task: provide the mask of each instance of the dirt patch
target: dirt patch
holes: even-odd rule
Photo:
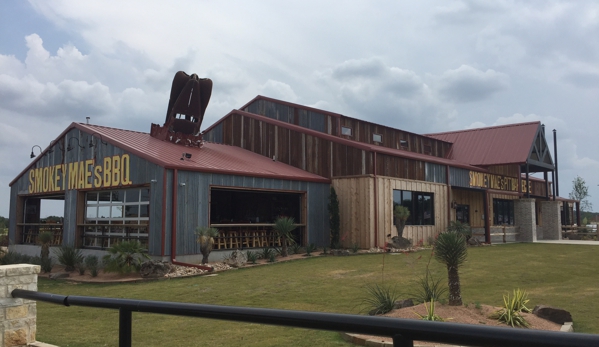
[[[498,321],[487,317],[500,308],[487,305],[481,305],[469,304],[467,306],[456,306],[442,305],[437,303],[435,306],[435,314],[444,319],[447,324],[456,323],[508,327],[512,328]],[[521,313],[530,325],[529,329],[556,331],[560,331],[561,325],[546,320],[529,313]],[[394,310],[383,316],[390,317],[408,319],[421,319],[415,314],[426,315],[426,310],[424,304],[420,304],[415,306]],[[375,339],[378,341],[383,341],[392,342],[391,338],[362,335],[358,336],[364,339]],[[418,345],[429,346],[439,345],[437,343],[431,343],[422,341],[418,341]]]

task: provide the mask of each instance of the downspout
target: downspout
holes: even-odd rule
[[[161,243],[161,255],[163,258],[165,254],[166,232],[166,217],[167,195],[167,171],[165,167],[163,177],[163,190],[162,195],[163,193],[162,204],[162,222]]]
[[[448,211],[447,220],[448,226],[450,225],[451,219],[451,208],[452,210],[451,202],[452,198],[450,180],[450,170],[448,164],[446,167],[446,174],[447,194],[447,213]]]
[[[193,267],[209,271],[215,270],[212,267],[194,264],[180,262],[176,261],[176,237],[177,215],[177,192],[178,182],[177,178],[178,170],[174,168],[173,173],[173,181],[172,204],[172,217],[171,240],[171,252],[170,256],[172,265],[177,265],[189,267]]]
[[[490,225],[489,207],[488,194],[488,190],[484,189],[486,190],[483,190],[483,202],[484,216],[485,238],[486,243],[491,244]]]
[[[555,165],[555,180],[554,184],[555,190],[555,196],[559,196],[558,173],[558,160],[557,145],[557,141],[556,130],[554,129],[553,128],[554,145]]]
[[[374,246],[378,248],[378,204],[377,183],[377,178],[376,171],[377,165],[376,156],[376,152],[373,151],[374,161],[373,167],[374,181],[374,214],[375,212],[374,221]]]

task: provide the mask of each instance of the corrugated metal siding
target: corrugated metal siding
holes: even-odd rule
[[[330,116],[320,113],[274,102],[267,100],[260,99],[253,102],[246,107],[244,111],[265,116],[274,119],[288,123],[298,125],[310,129],[325,133],[330,133],[327,128],[327,121]]]
[[[210,142],[217,143],[223,143],[223,123],[221,122],[209,131],[204,134],[203,135],[203,139]]]
[[[177,201],[177,255],[198,254],[199,250],[194,232],[196,227],[209,225],[209,202],[210,186],[219,186],[258,189],[268,189],[307,192],[307,213],[306,220],[307,224],[308,242],[316,244],[320,247],[328,245],[329,237],[328,212],[327,208],[330,185],[325,183],[318,183],[238,176],[182,171],[178,171],[177,179],[178,183],[177,188],[178,192]],[[170,224],[167,224],[167,229],[170,229]],[[171,254],[168,248],[166,254]]]
[[[463,187],[470,187],[470,179],[469,170],[462,169],[458,168],[450,167],[450,185],[452,186]]]
[[[442,165],[430,163],[427,162],[425,166],[425,180],[429,182],[441,183],[446,184],[446,167]]]

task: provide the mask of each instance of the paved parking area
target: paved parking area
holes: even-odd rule
[[[582,245],[592,245],[599,246],[599,241],[578,240],[539,240],[535,242],[538,243],[544,243],[561,244]]]

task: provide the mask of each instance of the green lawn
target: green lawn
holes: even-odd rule
[[[431,251],[425,251],[406,255],[381,254],[344,257],[315,257],[299,261],[277,263],[270,265],[224,272],[212,277],[199,277],[128,284],[107,285],[75,284],[40,279],[39,291],[66,294],[171,301],[344,313],[360,313],[358,305],[367,283],[379,283],[394,284],[403,292],[413,292],[412,280],[423,274]],[[503,294],[517,287],[529,291],[530,305],[545,304],[564,308],[572,313],[576,332],[599,333],[599,248],[591,246],[540,244],[510,244],[490,247],[469,248],[468,262],[461,268],[462,292],[464,302],[477,302],[500,306]],[[185,345],[190,346],[347,346],[336,333],[160,315],[133,313],[133,342],[135,346]],[[66,307],[38,302],[37,339],[41,341],[62,346],[118,346],[118,311],[77,307]],[[445,269],[433,260],[431,264],[434,274],[446,276]]]

